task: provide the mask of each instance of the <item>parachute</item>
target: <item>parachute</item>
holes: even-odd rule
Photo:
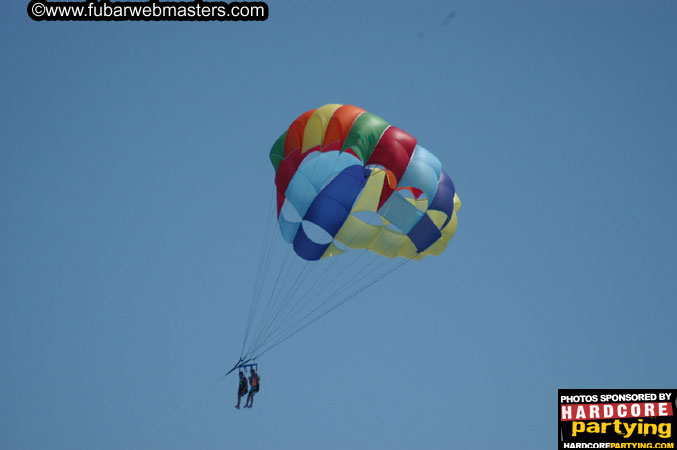
[[[225,376],[238,369],[257,369],[257,359],[370,287],[406,263],[442,253],[457,230],[457,213],[461,205],[453,183],[434,154],[422,147],[413,136],[357,106],[329,104],[300,115],[277,140],[270,151],[270,159],[275,170],[275,190],[272,194],[265,229],[261,241],[261,252],[240,356],[233,368],[166,417],[154,428],[133,442],[128,448],[134,446],[204,394]]]
[[[355,296],[407,262],[442,253],[456,232],[458,211],[461,205],[453,183],[436,156],[419,144],[413,136],[357,106],[329,104],[300,115],[276,141],[270,151],[270,160],[275,171],[275,190],[271,204],[268,226],[262,240],[262,248],[239,365],[249,363]]]

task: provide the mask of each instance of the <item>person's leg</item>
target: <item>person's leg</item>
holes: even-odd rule
[[[238,398],[237,403],[235,407],[235,408],[240,409],[240,405],[242,394],[241,396],[238,392]]]
[[[250,409],[253,405],[253,402],[254,396],[252,393],[251,402],[249,407]]]

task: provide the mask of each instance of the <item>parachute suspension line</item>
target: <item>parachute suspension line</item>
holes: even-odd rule
[[[324,280],[324,276],[329,269],[334,264],[327,264],[321,277],[316,278],[314,283],[304,289],[304,294],[296,299],[293,303],[292,308],[287,308],[294,295],[300,288],[305,281],[310,278],[310,274],[318,264],[322,264],[318,261],[313,262],[305,261],[306,265],[310,265],[311,269],[309,273],[300,272],[297,280],[301,279],[299,284],[294,283],[285,298],[284,302],[280,307],[276,315],[262,334],[264,337],[259,346],[264,345],[267,340],[288,321],[290,317],[303,308],[317,296],[310,295],[317,284]],[[346,270],[351,268],[352,264],[348,263],[343,270],[337,272],[332,281],[328,283],[325,282],[325,286],[340,278]],[[304,297],[309,297],[305,303],[301,303]],[[335,160],[333,168],[335,169],[338,160]],[[339,258],[339,261],[345,261],[345,258]],[[347,192],[343,195],[347,196]]]
[[[389,270],[387,268],[385,273],[381,275],[372,276],[375,271],[380,268],[377,264],[374,268],[373,261],[368,261],[364,268],[371,266],[371,271],[358,271],[359,277],[350,277],[353,286],[358,286],[354,289],[346,288],[339,286],[334,286],[335,289],[319,297],[320,301],[315,304],[313,308],[308,311],[301,317],[297,319],[292,323],[281,329],[271,337],[270,341],[275,342],[285,340],[292,335],[296,334],[296,330],[303,328],[325,315],[346,301],[341,299],[347,297],[352,298],[369,287],[375,282],[399,266],[399,264]],[[328,311],[319,313],[319,317],[313,318],[316,313],[329,304],[336,302],[334,306],[329,308]],[[360,281],[364,281],[361,285],[357,285]],[[398,263],[401,265],[408,260]],[[347,295],[341,297],[342,292]],[[307,325],[303,322],[309,322]],[[354,295],[350,293],[354,291]]]
[[[274,318],[278,313],[279,308],[283,306],[283,302],[279,299],[284,295],[287,295],[291,289],[288,285],[291,279],[289,274],[299,272],[303,274],[307,268],[303,260],[294,257],[291,250],[288,246],[285,250],[285,258],[281,265],[281,270],[276,284],[267,296],[269,301],[266,310],[258,320],[256,337],[246,354],[251,355],[260,344],[261,340],[265,338],[265,334],[271,323]],[[288,256],[292,256],[292,261],[287,265]],[[297,271],[296,266],[302,263],[302,268]]]
[[[308,300],[302,303],[301,304],[302,297],[296,302],[297,308],[290,312],[285,318],[284,323],[286,324],[294,314],[303,310],[310,302],[321,294],[322,290],[326,289],[339,279],[343,279],[346,272],[352,268],[357,267],[359,260],[368,252],[365,250],[356,257],[348,254],[342,255],[338,262],[344,261],[345,263],[343,268],[335,271],[335,274],[331,281],[324,283],[315,295],[311,296],[309,294],[320,282],[320,281],[325,279],[326,272],[332,267],[332,262],[326,261],[326,266],[324,272],[306,292],[305,297],[309,296]],[[365,221],[361,226],[357,233],[346,244],[350,246],[358,234],[366,227],[367,223]],[[350,261],[350,256],[354,257],[354,261]],[[361,273],[359,269],[356,273]],[[345,278],[352,279],[352,277],[347,277]]]
[[[293,308],[289,310],[285,316],[277,325],[273,331],[267,337],[266,341],[261,344],[264,345],[275,338],[278,335],[283,333],[295,315],[299,314],[315,300],[322,299],[323,290],[324,292],[338,280],[348,279],[352,280],[353,277],[344,277],[345,273],[356,266],[357,261],[362,257],[365,252],[359,252],[359,255],[353,261],[349,260],[351,255],[342,255],[337,261],[325,260],[326,266],[324,272],[305,290],[305,294],[297,299]],[[343,261],[343,268],[336,270],[331,280],[325,281],[325,276],[327,271],[334,266],[342,262]],[[330,296],[327,300],[331,300]]]
[[[264,309],[258,320],[258,324],[256,327],[256,332],[254,335],[253,342],[251,345],[255,346],[260,338],[261,325],[267,316],[277,292],[282,275],[285,271],[289,271],[294,262],[293,258],[291,264],[286,264],[292,251],[288,248],[284,251],[284,258],[282,263],[279,267],[277,275],[270,294],[267,299]],[[249,354],[249,351],[245,353]]]
[[[295,279],[286,291],[286,295],[284,295],[284,299],[278,302],[278,306],[275,312],[269,319],[262,331],[262,336],[265,336],[265,334],[274,323],[281,313],[285,310],[288,303],[305,279],[313,270],[315,266],[305,261],[302,262],[303,267],[298,273]]]
[[[291,317],[306,306],[310,302],[316,298],[316,294],[313,292],[317,285],[324,280],[327,273],[332,267],[331,261],[324,261],[325,268],[319,276],[315,277],[313,282],[308,286],[303,288],[303,293],[297,297],[290,307],[284,313],[280,315],[275,325],[270,327],[264,340],[260,343],[259,347],[264,345],[277,333],[281,327],[285,326]],[[309,273],[302,281],[297,288],[297,292],[306,280],[312,280]],[[312,271],[321,264],[317,262],[311,263],[307,263],[311,268]],[[309,298],[305,303],[299,307],[298,305],[306,298]],[[295,293],[290,293],[290,297],[296,294]],[[258,351],[258,348],[253,350]]]
[[[268,320],[271,303],[274,303],[273,299],[275,296],[275,292],[279,282],[283,269],[287,268],[289,273],[289,268],[286,264],[286,260],[289,253],[286,254],[285,259],[280,268],[275,284],[271,292],[263,314],[259,321],[258,329],[256,335],[253,346],[256,347],[258,342],[261,338],[263,332],[263,328],[267,328],[266,324]],[[313,179],[318,165],[314,164],[310,179]],[[305,188],[304,197],[305,199],[310,191],[310,183]],[[333,169],[335,169],[338,162],[338,159],[334,162]],[[291,260],[293,265],[295,260]],[[284,279],[286,282],[286,277]]]
[[[397,263],[376,276],[371,276],[374,270],[362,278],[365,282],[348,292],[335,303],[334,295],[330,296],[327,300],[318,305],[293,325],[286,330],[286,334],[279,337],[277,342],[271,345],[271,348],[286,340],[294,335],[301,330],[306,328],[316,321],[333,311],[346,302],[361,293],[386,276],[408,262],[410,260],[404,260]],[[329,307],[320,312],[325,306]]]
[[[275,197],[275,190],[273,190],[270,197],[268,211],[265,219],[266,223],[265,230],[261,246],[261,252],[257,269],[247,323],[240,356],[240,359],[242,359],[251,328],[257,309],[262,288],[264,283],[263,274],[267,269],[271,259],[274,240],[274,232],[271,232],[273,222],[273,209]]]
[[[266,262],[263,270],[260,276],[260,285],[258,293],[259,300],[263,296],[266,280],[268,280],[267,274],[273,261],[273,257],[278,251],[279,243],[277,239],[275,239],[276,235],[276,231],[274,230],[274,226],[270,226],[273,229],[267,237],[270,239],[271,245],[269,245],[268,253],[266,256]],[[271,225],[275,223],[274,216],[271,214],[269,217],[269,222]],[[288,250],[286,247],[282,250]]]
[[[394,266],[386,271],[375,279],[370,281],[347,295],[339,302],[307,322],[293,331],[282,337],[255,355],[254,359],[259,357],[276,347],[325,316],[356,296],[366,289],[375,282],[379,281],[411,260],[412,259],[405,259],[399,262]]]
[[[300,288],[305,281],[310,278],[305,270],[309,264],[312,270],[320,262],[306,262],[306,266],[299,272],[296,280],[287,291],[287,295],[277,309],[277,313],[273,314],[272,319],[268,320],[269,315],[263,322],[265,323],[258,334],[257,340],[248,353],[255,352],[269,341],[297,313],[301,312],[308,304],[317,299],[318,294],[322,294],[322,289],[318,290],[317,294],[310,296],[315,286],[324,280],[323,276],[316,279],[314,283],[304,289],[305,295],[296,298],[291,308],[287,308],[294,295]],[[350,263],[349,258],[339,258],[339,262],[346,261],[342,270],[337,270],[332,281],[328,283],[325,282],[323,288],[325,288],[336,280],[341,279],[345,272],[355,265],[356,261]],[[336,262],[332,261],[333,264],[326,265],[324,273]],[[301,302],[305,296],[309,297],[305,302]],[[339,160],[338,159],[334,163],[334,170]],[[307,186],[306,191],[306,196],[309,189]],[[347,197],[348,193],[343,194]],[[365,222],[362,227],[366,226]]]
[[[251,351],[256,352],[262,347],[266,345],[273,335],[274,336],[285,323],[285,318],[291,314],[295,305],[289,306],[294,295],[304,283],[300,283],[293,289],[292,289],[287,297],[287,301],[284,308],[280,309],[279,313],[266,329],[261,340],[256,347]],[[299,298],[307,296],[312,291],[312,287],[304,287],[305,295],[298,296],[293,303],[297,303]],[[311,268],[311,272],[314,269],[315,265],[310,264]],[[304,281],[310,277],[305,277]]]
[[[245,335],[245,339],[243,343],[240,359],[247,355],[250,355],[260,344],[261,339],[265,340],[267,334],[275,324],[278,317],[283,313],[294,294],[299,289],[301,284],[292,284],[284,301],[277,308],[273,308],[272,319],[271,318],[270,308],[279,298],[279,294],[274,301],[273,298],[283,269],[286,265],[286,257],[285,261],[282,265],[274,286],[266,304],[264,311],[256,327],[255,337],[249,349],[245,352],[246,342],[256,317],[258,306],[250,308],[250,318]],[[267,268],[262,273],[258,275],[255,285],[259,284],[259,277],[264,279],[260,284],[265,284]],[[319,164],[315,164],[309,178],[313,179]],[[337,157],[333,163],[332,172],[335,172],[339,160]],[[310,184],[307,184],[303,198],[307,197],[310,190]],[[305,282],[305,277],[298,276],[300,283]],[[271,199],[270,209],[272,210],[274,195]],[[258,295],[262,295],[263,287],[258,290]],[[256,294],[252,302],[259,302]],[[302,269],[305,273],[306,266]],[[268,237],[268,231],[266,231],[266,237]],[[268,217],[272,217],[271,212]],[[312,269],[315,269],[313,264]]]
[[[375,257],[367,261],[363,268],[358,268],[358,261],[369,252],[365,249],[356,256],[348,254],[342,255],[337,262],[345,261],[344,268],[335,271],[335,274],[332,280],[328,282],[324,282],[319,291],[310,297],[310,294],[318,283],[325,278],[325,273],[333,266],[333,261],[326,261],[326,266],[324,271],[320,277],[316,279],[312,286],[305,290],[305,295],[298,299],[296,304],[298,306],[289,311],[276,329],[278,333],[273,333],[265,340],[269,341],[284,333],[284,329],[289,329],[288,324],[295,314],[301,313],[313,300],[317,300],[323,292],[329,289],[335,281],[346,278],[353,281],[356,276],[365,274],[363,273],[380,259]],[[354,240],[367,225],[365,221],[360,228],[346,244],[350,246]],[[319,306],[327,303],[335,298],[338,294],[329,294],[325,299],[320,302]],[[350,268],[356,268],[354,275],[343,277]],[[343,286],[337,286],[336,291],[345,290]],[[301,303],[304,297],[309,297],[305,302]],[[389,249],[395,243],[391,243],[387,248]],[[355,260],[350,260],[351,255]]]
[[[281,320],[280,326],[284,324],[288,321],[290,316],[293,316],[298,310],[302,309],[314,298],[311,294],[320,282],[325,279],[326,274],[332,266],[329,261],[325,261],[325,267],[321,274],[308,287],[302,295],[298,297],[289,310],[284,316]],[[300,303],[308,297],[311,297],[304,303]],[[338,278],[337,275],[334,279]],[[330,284],[333,280],[329,282]]]
[[[307,319],[322,308],[338,298],[342,292],[346,291],[345,287],[334,283],[338,280],[348,279],[354,284],[359,281],[367,279],[363,286],[354,294],[356,295],[375,281],[367,278],[374,273],[373,264],[382,265],[377,257],[368,260],[361,269],[357,262],[368,252],[365,250],[352,260],[348,255],[343,255],[327,264],[322,275],[315,280],[311,285],[304,289],[305,293],[295,301],[293,306],[287,310],[282,319],[270,324],[261,334],[262,338],[250,349],[251,354],[257,354],[256,352],[267,345],[279,339],[289,333],[293,333],[295,329],[303,325],[303,320],[315,320]],[[325,279],[324,276],[331,266],[336,269],[332,280],[328,282],[323,282],[317,292],[313,292],[316,286]],[[314,308],[290,325],[290,321],[296,316],[303,313],[306,308],[311,307],[314,300],[316,304]],[[360,228],[346,244],[349,248],[354,240],[367,225],[364,221]],[[355,269],[350,276],[345,276],[350,269]],[[396,243],[392,242],[388,245],[387,250]],[[344,262],[343,267],[338,269],[340,262]],[[286,310],[286,301],[284,307],[278,311]],[[314,266],[321,262],[313,262]],[[374,278],[380,278],[377,274]],[[295,292],[289,292],[291,296]]]
[[[355,275],[359,275],[359,277],[349,277],[354,287],[360,280],[365,282],[344,296],[335,304],[326,310],[319,313],[316,317],[311,317],[318,311],[340,297],[341,291],[345,291],[344,287],[339,286],[332,292],[325,296],[314,308],[292,324],[284,329],[277,332],[270,340],[272,343],[262,351],[256,354],[257,357],[280,344],[308,326],[365,290],[370,286],[405,264],[416,254],[416,250],[412,254],[395,263],[392,267],[386,269],[383,273],[372,276],[373,273],[378,270],[381,265],[381,263],[373,264],[379,260],[376,255],[361,268],[356,269]],[[362,255],[368,253],[366,249],[348,266],[357,267],[355,263]],[[394,241],[387,247],[388,251],[394,244]],[[331,282],[325,286],[331,285]]]
[[[289,318],[293,316],[299,309],[302,310],[305,305],[298,307],[299,303],[304,299],[309,297],[306,303],[312,301],[314,297],[311,294],[315,288],[325,276],[328,271],[331,267],[331,264],[325,264],[325,267],[323,271],[309,286],[305,287],[302,294],[296,297],[295,301],[291,302],[291,306],[287,305],[285,307],[286,311],[283,312],[276,318],[276,322],[269,327],[265,339],[260,343],[259,347],[265,345],[275,333],[288,322]],[[294,291],[295,292],[290,292],[289,299],[291,300],[299,290],[305,281],[311,279],[310,274],[319,264],[307,263],[311,268],[309,273],[304,278]]]
[[[266,330],[269,326],[269,324],[275,315],[280,303],[279,299],[282,294],[287,291],[286,284],[289,278],[289,273],[292,273],[297,261],[292,255],[292,261],[288,264],[283,264],[283,269],[280,273],[282,282],[272,290],[268,298],[268,306],[258,322],[256,337],[247,353],[251,354],[263,338]],[[285,263],[291,253],[289,250],[285,256]]]
[[[248,317],[240,356],[240,360],[242,359],[255,313],[257,308],[257,299],[260,286],[260,281],[262,269],[264,265],[265,255],[267,250],[266,246],[268,239],[270,224],[271,221],[269,219],[272,208],[274,196],[274,190],[271,194],[269,202],[268,213],[266,216],[266,226],[264,234],[264,238],[261,243],[261,250],[252,294],[252,298]]]
[[[317,266],[317,264],[313,264],[306,262],[303,267],[299,272],[296,278],[282,301],[280,301],[276,311],[271,317],[267,324],[265,324],[261,331],[262,340],[258,343],[257,347],[263,345],[268,338],[271,330],[275,330],[277,327],[281,317],[288,313],[290,303],[303,284],[305,280],[310,278],[311,275]],[[255,352],[256,348],[251,350]]]

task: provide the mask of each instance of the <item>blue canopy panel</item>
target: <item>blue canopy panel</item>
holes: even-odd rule
[[[295,235],[296,235],[301,223],[300,221],[296,222],[285,220],[284,216],[281,214],[278,221],[283,239],[288,243],[292,243]]]
[[[441,237],[441,232],[427,214],[410,203],[396,191],[394,191],[384,205],[379,209],[378,214],[385,218],[398,228],[402,233],[407,235],[415,246],[419,253],[424,251]]]
[[[362,166],[362,162],[352,154],[345,152],[331,151],[329,152],[313,152],[306,157],[301,164],[292,178],[285,192],[285,198],[298,213],[300,217],[303,217],[318,193],[333,175],[341,172],[347,167],[355,165]]]
[[[426,197],[429,201],[434,197],[438,186],[438,182],[442,168],[441,164],[438,158],[420,145],[416,145],[411,159],[401,179],[399,180],[398,187],[413,187],[419,189],[425,193]]]
[[[428,208],[430,210],[436,210],[444,212],[447,216],[446,221],[440,229],[443,229],[451,219],[453,211],[454,205],[455,186],[450,178],[443,169],[440,175],[436,193]]]
[[[289,243],[293,242],[301,224],[302,218],[323,186],[327,184],[335,174],[339,173],[347,167],[353,165],[361,165],[361,161],[352,154],[335,151],[327,152],[313,152],[305,158],[292,178],[286,190],[284,202],[278,218],[279,226],[284,240]]]
[[[437,228],[432,220],[427,214],[424,214],[418,222],[407,234],[419,253],[425,251],[441,237],[440,229]]]
[[[425,214],[423,211],[417,208],[405,199],[398,191],[394,191],[380,209],[378,210],[378,214],[383,217],[394,225],[404,234],[408,234]]]
[[[355,201],[366,183],[371,171],[361,166],[349,166],[341,172],[320,191],[304,215],[303,220],[311,223],[321,228],[334,238],[349,215]],[[312,261],[320,259],[331,243],[319,243],[312,240],[301,225],[299,228],[293,243],[295,252],[304,259]]]

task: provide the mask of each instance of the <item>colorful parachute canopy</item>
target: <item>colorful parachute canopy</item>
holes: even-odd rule
[[[282,236],[301,258],[312,261],[333,256],[351,249],[367,249],[383,256],[415,259],[442,253],[457,229],[457,212],[461,204],[451,180],[442,168],[440,161],[430,152],[418,144],[414,137],[377,116],[352,105],[329,104],[300,115],[277,140],[270,151],[270,159],[276,171],[277,203],[278,220]]]

